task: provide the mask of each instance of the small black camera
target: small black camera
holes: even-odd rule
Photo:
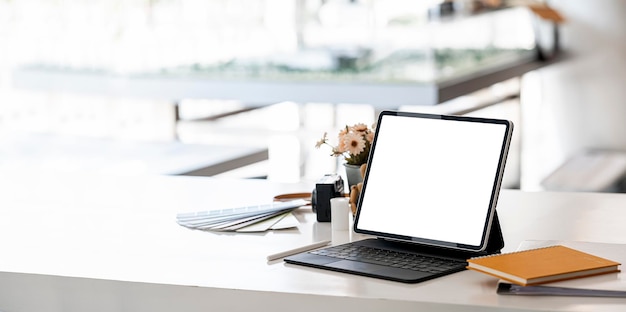
[[[312,204],[312,209],[317,215],[317,222],[331,222],[331,213],[330,198],[343,197],[344,187],[344,182],[340,175],[336,174],[327,174],[318,180],[313,191],[311,200]]]

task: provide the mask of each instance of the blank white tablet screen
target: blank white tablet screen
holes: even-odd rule
[[[473,246],[480,246],[486,221],[507,128],[507,124],[500,124],[384,115],[378,126],[378,136],[370,165],[367,182],[363,195],[357,227],[363,230]]]

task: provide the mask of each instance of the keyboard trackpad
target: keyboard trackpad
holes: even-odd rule
[[[432,274],[401,269],[374,264],[358,262],[354,261],[346,260],[341,260],[331,263],[325,265],[325,266],[348,271],[376,275],[383,275],[389,277],[395,277],[401,279],[409,277],[413,279],[418,279],[432,275]]]
[[[373,273],[385,269],[385,267],[379,265],[359,262],[347,260],[342,260],[327,264],[326,266],[341,269],[352,271],[363,272],[369,272]]]

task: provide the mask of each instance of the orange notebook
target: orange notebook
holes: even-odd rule
[[[468,269],[479,271],[522,286],[533,285],[562,280],[607,273],[618,272],[619,263],[560,245],[515,252],[468,259]]]

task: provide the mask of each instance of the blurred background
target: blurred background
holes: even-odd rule
[[[117,174],[166,174],[268,179],[283,182],[314,181],[326,173],[342,171],[341,160],[329,156],[330,151],[313,147],[326,131],[332,141],[340,127],[357,123],[373,124],[379,111],[386,109],[506,118],[515,121],[515,137],[506,171],[505,187],[529,190],[602,191],[622,192],[626,166],[626,122],[626,89],[626,2],[615,0],[490,1],[336,0],[0,0],[0,171]]]

